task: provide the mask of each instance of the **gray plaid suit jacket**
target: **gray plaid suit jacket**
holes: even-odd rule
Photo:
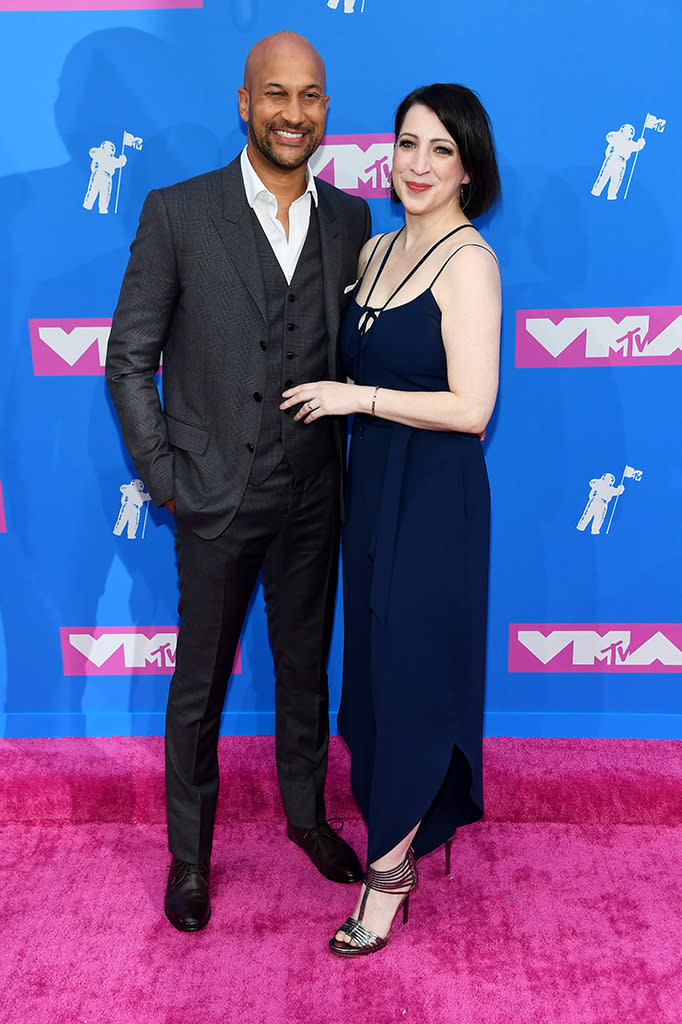
[[[238,158],[226,167],[150,193],[145,202],[112,323],[106,363],[106,379],[120,419],[123,437],[140,476],[157,506],[174,497],[178,514],[206,537],[216,536],[230,523],[238,508],[248,480],[263,407],[252,395],[265,389],[266,359],[260,343],[266,329],[264,286]],[[368,204],[317,179],[318,211],[322,257],[320,285],[326,313],[329,339],[328,378],[338,380],[337,333],[356,275],[357,257],[371,230]],[[163,407],[154,379],[162,353]]]

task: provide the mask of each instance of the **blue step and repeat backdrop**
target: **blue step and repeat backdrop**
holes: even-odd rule
[[[246,142],[235,102],[245,56],[254,40],[286,27],[310,37],[326,61],[331,99],[325,142],[314,161],[318,175],[370,200],[376,230],[391,230],[399,221],[387,198],[394,108],[411,88],[434,81],[459,81],[477,90],[495,125],[504,201],[479,225],[500,256],[504,290],[501,391],[486,443],[493,496],[487,734],[681,737],[682,614],[680,600],[682,468],[679,417],[682,370],[681,5],[675,0],[582,0],[554,5],[538,0],[483,0],[472,7],[443,0],[181,0],[0,0],[0,76],[3,112],[0,136],[0,329],[2,333],[0,496],[0,731],[9,736],[160,733],[175,649],[177,591],[170,515],[153,507],[123,447],[102,377],[109,325],[142,201],[148,190],[226,164]],[[225,733],[269,733],[273,725],[273,679],[260,590],[255,593],[224,711]],[[340,689],[341,616],[339,607],[330,666],[334,709]]]

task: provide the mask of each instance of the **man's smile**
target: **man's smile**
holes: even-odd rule
[[[285,141],[300,141],[305,138],[308,132],[300,131],[294,131],[283,129],[274,128],[273,131],[277,137]]]

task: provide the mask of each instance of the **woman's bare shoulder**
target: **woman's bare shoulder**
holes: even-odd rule
[[[453,255],[461,251],[474,260],[477,258],[477,252],[487,252],[497,263],[497,257],[493,248],[479,232],[473,224],[469,224],[467,230],[457,234],[452,240],[450,254]]]
[[[493,249],[476,230],[461,235],[449,254],[433,286],[433,294],[442,312],[485,300],[492,307],[499,305],[500,285],[500,276],[497,258]]]
[[[384,250],[386,245],[395,237],[397,231],[386,233],[382,233],[372,236],[364,245],[360,252],[358,260],[358,277],[362,276],[375,250],[379,249]]]
[[[496,253],[490,244],[472,226],[472,230],[463,233],[453,240],[453,244],[438,279],[441,284],[446,286],[455,279],[464,277],[468,279],[471,275],[495,278],[499,277],[499,267]]]

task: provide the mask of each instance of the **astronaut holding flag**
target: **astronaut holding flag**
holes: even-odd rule
[[[617,499],[624,490],[622,483],[616,488],[614,474],[606,473],[599,478],[594,478],[589,481],[590,490],[587,503],[576,528],[583,533],[591,522],[591,533],[595,535],[600,533],[607,511],[609,503],[613,497]]]
[[[147,503],[152,499],[140,479],[132,479],[129,484],[120,485],[121,499],[120,510],[112,532],[117,536],[121,536],[127,526],[127,539],[136,539],[142,506],[145,508],[145,516],[142,534],[144,538],[148,509]]]
[[[98,204],[98,210],[100,214],[107,214],[111,195],[113,175],[117,169],[120,171],[127,159],[125,155],[115,156],[115,145],[109,140],[104,140],[99,146],[90,148],[89,153],[91,160],[90,169],[91,173],[85,197],[82,205],[87,210],[92,210],[96,200]]]
[[[623,482],[626,478],[641,482],[643,470],[638,470],[626,464],[619,484],[615,486],[615,478],[613,474],[605,473],[602,477],[593,479],[589,481],[590,490],[588,501],[576,528],[583,533],[591,522],[591,528],[590,532],[594,535],[599,534],[607,513],[609,503],[615,498],[605,534],[609,532],[616,505],[625,488]]]
[[[124,131],[121,154],[116,156],[114,143],[109,140],[104,140],[98,147],[94,147],[89,150],[91,161],[91,173],[85,197],[82,204],[85,209],[92,210],[97,200],[99,214],[108,214],[113,178],[115,171],[119,171],[114,212],[117,212],[122,170],[128,161],[124,151],[126,147],[141,151],[144,139],[135,136],[128,131]]]
[[[593,195],[599,196],[608,184],[607,199],[615,200],[623,180],[627,162],[634,152],[635,156],[623,199],[627,197],[631,180],[639,153],[646,143],[644,136],[645,130],[653,130],[659,133],[664,131],[666,120],[647,113],[639,140],[634,138],[636,129],[630,124],[624,124],[616,131],[608,132],[606,136],[607,146],[605,157],[596,180],[591,191]]]

